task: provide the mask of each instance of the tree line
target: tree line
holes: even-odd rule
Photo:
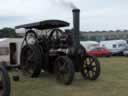
[[[16,38],[20,37],[20,35],[19,37],[14,28],[6,27],[1,29],[0,30],[0,38]],[[84,31],[87,32],[128,32],[128,30],[118,30],[112,31],[114,30],[111,30],[107,31]],[[83,39],[82,35],[81,38],[82,39]]]
[[[15,38],[19,37],[15,31],[15,29],[7,27],[0,29],[0,38]]]
[[[82,41],[91,40],[97,41],[102,40],[108,40],[119,39],[123,38],[121,39],[125,39],[128,37],[124,36],[127,35],[128,31],[128,30],[110,30],[106,31],[108,30],[105,30],[101,31],[82,31],[81,34],[80,33],[80,38]],[[83,33],[85,32],[85,33],[89,33],[93,34],[94,32],[94,35],[86,35],[86,36],[82,34]],[[103,33],[109,33],[105,35],[106,34],[102,34]],[[123,34],[118,34],[118,33],[122,33]],[[109,34],[110,32],[110,36]],[[98,34],[97,35],[97,33],[98,33]],[[114,34],[111,34],[112,33]],[[126,33],[127,34],[125,34],[125,33]],[[111,37],[111,35],[112,35],[112,36]],[[100,34],[100,33],[101,33],[101,34]]]

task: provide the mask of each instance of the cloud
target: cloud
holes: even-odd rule
[[[0,0],[0,24],[1,26],[0,27],[9,26],[13,27],[20,24],[38,21],[48,19],[56,19],[54,18],[65,20],[70,22],[71,24],[72,22],[72,14],[70,6],[75,7],[75,6],[81,9],[81,30],[102,30],[121,29],[128,29],[127,16],[128,18],[128,5],[127,7],[128,1],[126,0],[109,0],[105,1],[101,0],[61,0]]]
[[[14,16],[12,15],[19,16],[26,16],[35,15],[37,15],[35,14],[40,15],[41,11],[43,12],[50,6],[48,1],[46,0],[12,0],[14,1],[10,0],[3,0],[0,4],[0,12],[1,10],[0,15],[3,16],[1,15],[6,16],[4,15],[9,16]],[[44,4],[45,6],[45,7],[43,6]],[[45,1],[45,5],[44,3]]]

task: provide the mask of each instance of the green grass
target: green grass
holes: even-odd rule
[[[19,82],[13,82],[12,80],[12,96],[128,96],[128,57],[112,57],[110,58],[102,58],[98,59],[101,61],[101,75],[98,80],[95,81],[83,80],[82,76],[80,74],[76,74],[75,78],[72,85],[68,86],[65,86],[57,83],[54,76],[48,75],[50,74],[40,76],[40,78],[34,79],[27,78],[22,76],[21,77]]]

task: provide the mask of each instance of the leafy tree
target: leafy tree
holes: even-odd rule
[[[14,38],[18,36],[17,35],[14,29],[12,28],[5,27],[5,28],[0,29],[0,38],[6,37],[10,38]]]

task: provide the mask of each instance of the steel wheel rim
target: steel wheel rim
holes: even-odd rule
[[[97,71],[96,64],[95,60],[93,58],[89,57],[88,57],[84,60],[83,65],[84,66],[82,66],[85,73],[87,77],[87,78],[91,79],[95,76]]]

